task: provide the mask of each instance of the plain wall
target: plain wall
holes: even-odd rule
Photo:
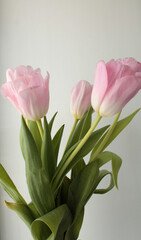
[[[30,65],[35,68],[40,67],[44,76],[47,69],[50,74],[50,106],[48,114],[49,119],[55,111],[59,111],[54,127],[56,128],[66,122],[64,135],[62,143],[62,149],[67,139],[68,133],[71,129],[73,122],[73,118],[70,113],[69,105],[70,101],[70,91],[73,85],[80,80],[87,80],[92,83],[94,79],[94,70],[97,62],[102,59],[107,61],[113,58],[133,57],[141,62],[141,0],[135,0],[66,0],[0,0],[0,84],[6,81],[5,74],[7,67],[14,68],[19,65]],[[113,151],[121,156],[123,160],[123,164],[119,174],[119,192],[115,189],[105,195],[94,195],[86,206],[84,223],[79,238],[82,240],[94,239],[99,240],[139,240],[141,236],[141,161],[140,157],[141,149],[141,113],[138,113],[134,120],[129,126],[114,142],[108,149]],[[20,150],[19,141],[20,115],[14,107],[0,96],[0,160],[24,197],[29,200],[25,177],[24,162]],[[3,201],[5,199],[10,201],[10,197],[0,188],[0,240],[13,240],[17,239],[22,240],[31,240],[32,238],[29,231],[16,214],[5,207]],[[141,94],[139,93],[123,110],[122,117],[131,113],[141,105]],[[101,125],[111,121],[111,119],[103,119]]]

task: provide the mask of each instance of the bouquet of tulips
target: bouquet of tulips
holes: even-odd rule
[[[138,109],[130,115],[123,119],[119,120],[120,115],[123,108],[135,95],[141,88],[141,64],[132,58],[124,58],[126,59],[112,60],[107,63],[101,61],[97,64],[95,72],[95,78],[93,86],[86,81],[80,81],[72,88],[70,108],[75,120],[62,156],[58,161],[58,154],[63,133],[64,125],[59,128],[53,136],[52,129],[56,114],[56,112],[49,122],[45,115],[47,114],[49,106],[49,72],[44,80],[39,69],[34,70],[29,66],[20,66],[15,69],[8,69],[6,74],[7,76],[7,82],[2,85],[1,90],[3,97],[8,98],[16,107],[22,115],[21,120],[20,141],[21,149],[25,163],[27,185],[31,199],[31,203],[27,203],[20,193],[2,165],[0,163],[0,186],[7,192],[14,202],[9,202],[5,201],[5,205],[10,209],[16,212],[29,228],[35,240],[77,240],[83,221],[85,205],[94,194],[104,194],[111,190],[114,186],[118,189],[117,179],[122,160],[117,154],[105,150],[108,146],[130,122],[140,109]],[[110,117],[116,115],[112,124],[96,129],[100,120],[105,117]],[[110,175],[110,182],[106,189],[100,189],[99,184],[106,175]],[[111,171],[101,168],[111,160]],[[89,160],[86,164],[85,158],[90,152]],[[69,171],[71,173],[69,178],[68,176]],[[94,119],[92,121],[92,114]]]

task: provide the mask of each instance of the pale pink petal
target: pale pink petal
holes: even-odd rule
[[[41,74],[41,73],[35,71],[35,72],[30,73],[32,74],[25,75],[26,86],[29,87],[39,86],[44,84],[44,80]]]
[[[14,80],[13,78],[14,70],[9,68],[8,68],[6,72],[7,83],[8,82],[10,82]]]
[[[136,72],[135,75],[137,78],[141,79],[141,72]]]
[[[99,110],[100,105],[105,94],[108,86],[108,78],[106,66],[104,62],[105,61],[101,61],[97,64],[95,72],[95,78],[93,87],[92,92],[91,99],[91,103],[95,111],[98,112]]]
[[[29,74],[34,71],[32,67],[30,66],[25,66],[21,65],[17,67],[16,67],[15,71],[17,75],[17,76],[21,76],[24,75]]]
[[[40,119],[40,118],[45,116],[48,110],[49,104],[49,90],[44,88],[43,86],[38,86],[40,87],[34,87],[26,89],[25,90],[20,92],[19,95],[18,102],[22,109],[23,116],[29,119],[30,120],[36,120]]]
[[[131,58],[118,59],[118,61],[120,61],[123,65],[127,65],[128,66],[135,72],[141,72],[141,63],[137,62],[135,59],[130,57]]]
[[[8,82],[3,84],[2,84],[1,88],[1,92],[2,96],[10,100],[13,104],[20,112],[21,114],[21,110],[16,97],[15,92],[13,88],[13,84],[12,82]]]
[[[112,87],[111,86],[114,82],[115,80],[121,76],[122,68],[122,64],[118,62],[116,62],[116,61],[112,59],[112,60],[106,63],[106,66],[108,78],[108,87]]]
[[[38,68],[33,71],[40,73],[41,73],[41,72],[40,68]]]
[[[44,80],[44,85],[48,90],[49,88],[49,82],[50,76],[48,71],[47,70],[47,74]]]
[[[72,88],[71,93],[70,109],[73,116],[77,119],[81,119],[83,115],[87,112],[91,104],[91,98],[92,86],[89,84],[90,83],[84,80],[81,80]]]
[[[140,82],[133,76],[128,76],[121,78],[116,80],[116,81],[112,88],[108,90],[106,94],[100,107],[100,111],[99,112],[101,116],[106,116],[104,117],[111,116],[117,113],[126,105],[128,101],[134,97],[136,93],[140,90],[141,86],[141,79]]]
[[[108,89],[112,87],[112,84],[114,84],[116,80],[117,79],[118,79],[125,76],[130,75],[134,75],[134,71],[127,65],[124,65],[119,61],[112,60],[107,63],[106,64],[107,71],[108,77]]]

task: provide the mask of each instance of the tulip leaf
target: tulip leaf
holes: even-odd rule
[[[54,151],[55,155],[56,163],[57,163],[58,154],[60,146],[61,141],[64,128],[64,125],[62,125],[55,135],[52,142],[53,144]]]
[[[31,231],[34,239],[41,240],[58,240],[63,239],[64,235],[71,223],[72,219],[72,217],[69,209],[65,203],[64,205],[62,205],[39,218],[34,221],[31,226]]]
[[[26,173],[27,183],[30,195],[33,203],[39,214],[43,215],[47,212],[52,210],[53,209],[55,205],[52,190],[45,171],[42,167],[41,160],[34,140],[23,118],[22,119],[22,125],[23,145],[23,150],[25,159],[26,169]]]
[[[25,203],[23,204],[27,203],[25,201],[17,189],[15,185],[11,179],[2,165],[0,163],[0,185],[8,194],[15,202],[20,203]]]
[[[58,191],[56,198],[56,205],[59,206],[63,204],[66,204],[67,203],[68,195],[68,191],[71,181],[66,175],[61,186]]]
[[[85,205],[93,193],[95,189],[98,176],[99,172],[98,165],[97,161],[90,163],[84,167],[78,175],[72,182],[69,189],[68,198],[68,205],[71,210],[72,213],[75,218],[79,215]]]
[[[56,183],[54,183],[56,180],[56,176],[58,175],[62,168],[66,160],[71,154],[76,147],[80,141],[79,141],[71,147],[64,155],[60,162],[59,163],[58,167],[57,167],[54,175],[52,181],[53,190],[56,190],[56,185],[54,188],[54,184]],[[72,168],[66,168],[64,172],[63,170],[63,175],[61,175],[61,177],[57,183],[58,183],[57,187],[59,188],[59,185],[60,187],[62,183],[65,176],[68,172],[70,170],[67,170]],[[74,164],[74,161],[72,167],[78,162],[75,162]]]
[[[66,240],[70,240],[74,239],[72,240],[77,240],[79,235],[80,230],[82,225],[84,214],[84,209],[82,209],[82,210],[78,216],[76,219],[75,217],[75,219],[69,228],[66,234],[65,239]]]
[[[110,125],[106,126],[97,130],[93,132],[84,145],[80,150],[76,156],[76,158],[80,158],[85,156],[93,149],[97,142],[101,137],[106,130],[109,126]]]
[[[92,108],[90,107],[89,111],[83,116],[77,125],[75,129],[69,142],[68,143],[67,147],[65,152],[65,154],[68,149],[69,149],[81,139],[82,139],[84,135],[85,135],[87,131],[90,127],[91,126],[91,122]]]
[[[44,117],[44,133],[41,152],[42,165],[46,172],[47,177],[49,181],[50,182],[52,178],[55,171],[56,165],[56,161],[53,145],[51,138],[50,132],[49,130],[49,126],[47,122],[46,117]]]
[[[112,173],[107,170],[101,170],[99,173],[98,179],[97,182],[97,187],[98,185],[105,176],[110,175],[110,183],[108,187],[103,189],[99,189],[95,188],[97,189],[93,192],[96,194],[104,194],[110,191],[114,186],[113,177]]]
[[[30,169],[42,168],[41,167],[41,161],[39,153],[37,149],[37,147],[32,135],[25,122],[24,118],[22,116],[22,140],[23,138],[22,143],[22,151],[24,154],[23,153],[26,163],[26,167]]]
[[[93,132],[84,145],[76,155],[65,170],[64,175],[65,176],[67,172],[75,166],[76,166],[76,164],[92,150],[96,143],[103,134],[105,131],[109,126],[106,126],[102,128],[97,130],[94,132]],[[76,143],[75,147],[72,147],[73,151],[79,143],[80,142]],[[65,159],[63,159],[63,162],[65,162],[68,157],[65,157]]]
[[[46,173],[43,169],[38,169],[40,170],[36,170],[36,172],[29,172],[29,177],[28,182],[29,190],[31,197],[32,200],[36,208],[40,214],[41,215],[42,215],[50,211],[55,208],[55,204],[54,197],[52,191],[51,186],[47,178]]]
[[[63,175],[61,177],[59,185],[61,185],[62,180],[64,177],[69,171],[71,169],[85,156],[92,150],[98,140],[109,126],[106,126],[102,128],[97,130],[98,131],[93,132],[89,138],[84,145],[77,154],[72,160],[63,173]],[[61,169],[67,159],[73,151],[77,146],[81,140],[80,140],[70,148],[65,154],[59,164],[55,173],[54,178],[55,178],[58,173]],[[77,170],[75,171],[78,171],[78,167]]]
[[[33,203],[31,201],[28,205],[29,209],[31,210],[32,214],[35,219],[39,217],[40,217],[40,216]]]
[[[59,163],[59,164],[55,172],[53,179],[54,181],[54,179],[58,173],[60,171],[66,160],[71,154],[75,148],[76,148],[80,141],[79,141],[75,144],[68,150],[67,151],[63,156],[60,162]],[[67,172],[65,172],[65,175],[63,176],[65,176]]]
[[[71,179],[73,179],[77,177],[79,173],[86,165],[84,160],[82,159],[78,161],[72,169],[71,174]]]
[[[98,163],[99,167],[103,166],[105,164],[110,161],[111,161],[112,169],[113,178],[114,184],[116,187],[117,189],[118,187],[117,181],[118,175],[118,173],[121,166],[122,162],[121,158],[116,154],[112,152],[108,151],[107,151],[100,153],[95,161],[99,160],[98,161]]]
[[[51,132],[54,121],[57,114],[57,111],[53,116],[49,123],[49,127],[50,131]]]
[[[71,180],[66,176],[65,177],[63,183],[61,187],[61,203],[63,204],[67,203],[68,196],[68,192],[70,184],[71,184]]]
[[[87,112],[85,117],[84,120],[81,130],[80,134],[79,139],[82,139],[85,135],[91,126],[92,117],[92,113],[93,111],[92,107],[90,107],[88,112]]]
[[[117,137],[120,133],[132,120],[135,116],[141,109],[141,108],[139,108],[130,115],[123,119],[117,122],[116,126],[115,126],[114,130],[106,143],[102,149],[101,152]],[[100,144],[101,144],[105,137],[108,131],[107,131],[98,142],[94,148],[91,154],[91,158],[90,158],[92,162],[92,160],[94,155]]]
[[[37,123],[34,121],[30,121],[29,124],[29,128],[32,135],[36,144],[36,146],[40,155],[41,152],[41,147],[42,141],[38,126],[37,127]]]
[[[89,109],[89,110],[86,115],[84,119],[84,120],[81,130],[79,138],[80,141],[85,135],[91,126],[92,116],[92,112],[93,110],[91,106]],[[85,167],[85,163],[83,159],[80,159],[82,160],[78,160],[80,161],[76,164],[75,165],[72,169],[72,174],[71,178],[77,176],[78,174],[81,170],[84,165]]]
[[[118,189],[117,179],[118,177],[118,173],[122,163],[122,159],[117,155],[116,154],[112,154],[112,161],[111,162],[112,166],[112,170],[114,183],[117,189]]]
[[[35,219],[32,214],[32,213],[28,207],[28,206],[22,203],[12,203],[5,201],[5,203],[6,207],[7,207],[12,210],[16,212],[20,218],[24,221],[26,225],[30,228],[30,227],[32,223]]]
[[[22,127],[20,129],[20,145],[22,154],[24,159],[25,159],[24,153],[23,150],[23,140]]]

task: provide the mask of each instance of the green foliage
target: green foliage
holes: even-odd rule
[[[77,240],[77,239],[79,235],[80,230],[82,225],[84,214],[84,209],[82,209],[82,210],[74,220],[68,229],[65,237],[65,240],[70,240],[74,239],[72,240]]]
[[[99,172],[97,160],[87,165],[83,168],[75,179],[74,179],[70,185],[68,196],[68,204],[74,217],[76,218],[80,213],[89,199],[93,193],[95,189],[96,180],[97,180]]]
[[[94,191],[95,194],[104,194],[110,191],[114,186],[112,173],[107,170],[100,170],[99,175],[97,181],[97,185],[98,187],[98,185],[105,176],[110,175],[110,183],[108,187],[104,189],[98,189],[96,188]]]
[[[63,205],[61,204],[66,204],[68,199],[68,192],[71,182],[71,181],[66,175],[65,177],[62,184],[57,193],[56,198],[56,206]]]
[[[35,219],[39,217],[40,217],[40,216],[33,203],[31,201],[28,205],[28,207],[32,213],[32,214],[34,218]]]
[[[29,121],[29,128],[32,135],[36,144],[36,146],[40,155],[41,152],[41,149],[42,141],[40,133],[36,122],[34,121]]]
[[[79,136],[79,140],[83,138],[88,131],[91,126],[92,120],[92,114],[93,110],[91,106],[89,109],[89,110],[85,115],[81,129]]]
[[[80,158],[84,157],[93,149],[97,142],[101,137],[105,131],[106,131],[109,126],[105,126],[105,127],[99,129],[95,131],[91,134],[89,138],[81,149],[75,157],[75,159],[77,158],[81,159]]]
[[[40,215],[42,215],[52,210],[55,206],[55,204],[53,194],[51,188],[46,172],[44,168],[42,168],[42,164],[41,159],[34,140],[23,118],[22,121],[22,127],[23,143],[22,148],[24,153],[26,169],[26,173],[27,183],[30,195],[33,203]]]
[[[81,140],[86,133],[90,127],[91,126],[92,112],[92,108],[90,107],[89,111],[84,115],[77,125],[77,126],[74,132],[73,133],[71,138],[67,146],[66,151],[76,144],[79,140]]]
[[[51,132],[55,118],[57,114],[57,111],[53,116],[49,123],[49,127],[50,131]]]
[[[39,218],[35,220],[32,224],[31,229],[32,234],[35,240],[51,240],[49,239],[55,240],[59,240],[64,239],[64,235],[71,223],[72,219],[71,213],[69,209],[65,203],[64,205],[62,205]]]
[[[58,173],[59,175],[59,172],[62,168],[64,164],[67,159],[71,154],[76,147],[80,141],[78,142],[71,147],[63,156],[57,168],[56,169],[52,182],[52,187],[54,184],[55,179],[57,175]],[[63,176],[65,176],[67,174],[68,170],[69,169],[65,169],[65,172],[64,170]],[[59,186],[62,184],[63,178],[60,180],[60,182]]]
[[[93,133],[91,135],[87,141],[75,157],[74,161],[77,162],[73,167],[72,166],[69,168],[72,168],[72,177],[73,176],[78,174],[82,167],[85,163],[83,159],[80,158],[84,158],[94,147],[98,140],[103,134],[108,127],[109,126],[106,126]],[[81,124],[79,126],[78,124],[79,132],[76,128],[75,141],[76,139],[81,140],[83,138],[90,128],[91,126],[92,116],[92,112],[93,110],[91,106],[89,110],[87,113],[86,113]]]
[[[100,153],[95,161],[99,160],[98,161],[98,163],[99,167],[103,166],[105,164],[110,161],[111,161],[112,169],[113,178],[114,184],[116,187],[117,188],[118,188],[117,179],[119,170],[121,166],[122,162],[121,158],[116,154],[112,152],[108,151],[106,151],[101,153]]]
[[[57,165],[58,154],[59,150],[62,137],[64,128],[64,125],[62,125],[56,133],[54,137],[52,142],[53,144],[54,151],[55,155],[56,163]]]
[[[42,166],[44,170],[45,168],[47,178],[49,182],[50,182],[52,178],[55,171],[56,165],[56,160],[54,151],[53,147],[53,143],[51,137],[48,123],[47,122],[46,117],[44,117],[44,132],[42,146],[41,152]]]
[[[102,151],[120,134],[120,132],[123,131],[132,120],[135,116],[141,109],[140,107],[139,109],[138,109],[131,114],[125,118],[117,122],[116,126],[115,126],[114,130],[106,143],[103,148]],[[93,160],[93,157],[96,151],[104,139],[108,131],[103,135],[103,136],[97,143],[91,154],[91,160]]]
[[[24,221],[26,225],[30,228],[32,223],[35,219],[34,216],[33,216],[31,211],[27,205],[22,203],[12,203],[5,201],[5,203],[6,207],[7,207],[12,210],[16,212],[20,218]]]
[[[72,169],[75,171],[75,175],[77,174],[76,171],[80,172],[79,171],[79,166],[78,167],[77,163],[79,164],[79,161],[84,157],[92,150],[96,143],[103,134],[108,127],[109,126],[106,126],[92,133],[88,140],[87,141],[81,149],[77,154],[72,160],[63,173],[60,180],[60,184],[58,186],[60,185],[64,177],[69,171],[71,169]],[[63,157],[56,171],[54,178],[61,170],[66,161],[66,160],[70,155],[79,143],[82,140],[80,140],[72,146],[66,153]],[[84,163],[80,163],[80,169],[82,164]],[[75,166],[76,166],[76,169],[72,168]],[[73,173],[72,174],[73,176]]]
[[[72,170],[71,173],[71,179],[75,179],[83,168],[86,166],[85,161],[82,159],[80,159],[75,165]]]
[[[115,121],[114,129],[108,136],[105,142],[105,137],[109,131],[109,126],[105,126],[93,132],[91,126],[92,116],[92,107],[77,124],[69,140],[66,149],[57,167],[58,155],[63,134],[64,124],[59,128],[52,140],[51,133],[53,125],[57,112],[52,118],[48,125],[46,117],[44,117],[44,122],[43,139],[41,138],[37,123],[29,120],[29,128],[26,124],[24,118],[22,118],[22,124],[20,134],[20,142],[21,148],[25,161],[27,183],[32,202],[28,205],[19,192],[2,165],[0,163],[0,185],[9,195],[14,201],[14,203],[5,202],[6,206],[10,209],[16,212],[19,216],[31,230],[34,240],[77,240],[81,227],[83,221],[85,205],[93,194],[104,194],[110,191],[114,186],[118,189],[118,176],[122,161],[118,155],[112,152],[104,150],[119,134],[131,121],[140,109],[137,110],[127,117],[117,122]],[[99,188],[99,184],[106,176],[110,176],[110,180],[109,185],[105,188]],[[100,168],[110,161],[111,161],[111,172]],[[79,144],[88,131],[90,133],[89,138],[85,141],[83,146]],[[91,151],[90,162],[86,165],[84,157]],[[76,153],[74,151],[78,145],[81,146],[80,150]],[[71,170],[71,178],[69,178],[65,175]],[[70,156],[74,156],[68,160],[72,160],[67,165],[66,163]],[[91,128],[91,133],[89,130]]]
[[[17,189],[15,185],[7,173],[2,165],[0,163],[0,185],[8,194],[15,202],[20,203],[24,203],[25,205],[25,201]]]

